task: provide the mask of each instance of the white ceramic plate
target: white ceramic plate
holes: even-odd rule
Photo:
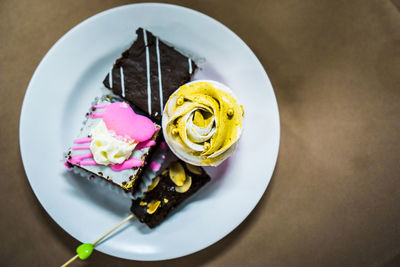
[[[179,6],[160,4],[133,4],[112,9],[93,16],[75,27],[62,37],[50,50],[40,63],[29,84],[23,104],[20,122],[20,149],[26,173],[33,190],[42,205],[52,218],[66,231],[81,242],[92,242],[128,215],[130,206],[129,200],[76,175],[66,171],[63,165],[63,156],[81,127],[81,123],[94,97],[100,95],[103,87],[102,81],[115,60],[134,40],[136,27],[144,27],[168,42],[183,50],[190,51],[193,55],[205,58],[202,68],[196,75],[195,79],[213,79],[229,86],[244,105],[246,118],[244,131],[236,153],[219,167],[206,169],[214,179],[156,229],[151,230],[134,219],[95,248],[102,252],[122,258],[140,260],[161,260],[183,256],[200,250],[216,242],[229,233],[245,219],[263,195],[272,175],[278,154],[280,129],[277,104],[271,84],[262,66],[254,54],[242,40],[222,24],[204,14]]]

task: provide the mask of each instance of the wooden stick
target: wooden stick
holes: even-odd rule
[[[65,267],[69,265],[71,263],[76,259],[78,258],[78,255],[76,255],[73,257],[61,266],[61,267]]]
[[[128,221],[135,216],[132,214],[126,218],[120,222],[120,223],[115,226],[102,236],[93,243],[94,248],[102,239],[103,239],[119,227],[123,224]],[[71,263],[76,259],[78,258],[78,254],[77,254],[61,266],[61,267],[65,267],[69,265]]]
[[[134,214],[132,214],[126,218],[117,225],[115,226],[110,230],[98,239],[93,243],[93,246],[95,246],[103,239],[112,232],[120,226],[131,219],[132,218],[134,217]]]

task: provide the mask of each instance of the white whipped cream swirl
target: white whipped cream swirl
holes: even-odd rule
[[[90,149],[93,155],[94,160],[99,164],[105,165],[114,164],[120,164],[130,157],[137,144],[136,142],[127,141],[118,139],[113,136],[108,130],[102,119],[91,131],[91,136],[92,140],[90,145]]]

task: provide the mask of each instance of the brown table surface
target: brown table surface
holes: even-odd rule
[[[72,266],[124,266],[192,265],[225,266],[400,266],[400,24],[399,1],[340,1],[324,0],[184,1],[170,1],[198,10],[215,18],[229,27],[247,43],[259,58],[271,79],[279,104],[281,124],[281,142],[279,158],[271,183],[257,207],[241,225],[225,238],[204,250],[182,258],[162,262],[133,262],[95,252],[87,262],[78,261]],[[18,139],[20,109],[29,80],[43,56],[60,37],[78,23],[99,12],[129,2],[107,0],[67,1],[1,0],[0,5],[0,79],[1,105],[0,157],[2,164],[0,184],[0,261],[2,266],[59,266],[73,255],[78,242],[53,222],[38,202],[29,185],[21,162]]]

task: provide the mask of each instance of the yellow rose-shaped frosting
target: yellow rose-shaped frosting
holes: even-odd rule
[[[206,165],[217,166],[234,152],[238,140],[242,132],[243,118],[243,108],[239,104],[229,88],[215,81],[195,81],[182,86],[170,96],[164,110],[162,122],[164,137],[173,152],[180,158],[185,161],[195,165]]]

